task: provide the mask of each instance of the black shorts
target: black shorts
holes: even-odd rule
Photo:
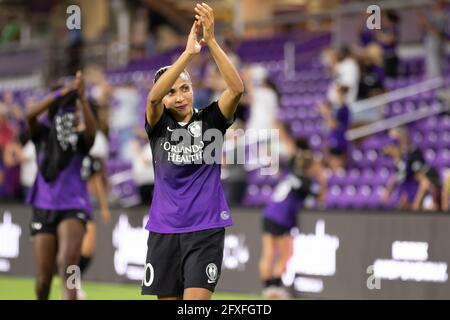
[[[204,288],[214,292],[221,273],[221,268],[223,255],[225,232],[224,228],[211,229],[194,232],[174,234],[163,234],[150,232],[148,239],[148,248],[141,294],[146,295],[173,296],[182,296],[185,288]]]
[[[32,236],[33,236],[39,233],[45,233],[56,234],[58,225],[64,220],[71,218],[75,218],[79,220],[85,225],[90,218],[90,215],[85,212],[81,210],[57,210],[59,211],[52,210],[33,208],[32,219],[30,225],[30,232]]]
[[[268,233],[274,236],[280,236],[289,235],[290,233],[290,228],[283,226],[265,217],[263,219],[263,232]]]

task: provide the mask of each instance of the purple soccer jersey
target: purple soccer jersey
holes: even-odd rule
[[[82,160],[87,153],[89,148],[84,146],[82,135],[78,133],[78,146],[77,150],[73,155],[69,162],[59,173],[57,177],[54,181],[46,181],[39,168],[34,184],[27,197],[27,202],[35,208],[51,210],[81,210],[88,214],[92,213],[92,207],[86,183],[81,174]],[[38,153],[38,165],[40,165],[44,157],[42,143],[47,139],[50,129],[41,124],[39,133],[33,136],[33,141],[37,147]]]
[[[303,204],[304,200],[309,194],[313,194],[312,187],[312,181],[306,177],[300,177],[293,174],[288,174],[277,186],[271,200],[264,211],[264,216],[268,219],[288,228],[293,228],[296,224],[296,217]]]
[[[199,111],[195,110],[191,119],[185,126],[181,126],[172,116],[169,111],[165,109],[159,121],[152,127],[146,122],[145,126],[151,145],[155,178],[155,184],[152,202],[146,229],[153,232],[162,233],[179,233],[190,232],[232,225],[232,217],[221,184],[221,163],[206,164],[204,160],[205,152],[213,139],[208,138],[209,131],[205,136],[205,131],[211,129],[223,139],[226,130],[232,123],[234,119],[227,121],[219,109],[217,100],[205,108]],[[181,133],[183,137],[178,140],[176,135]],[[221,154],[221,144],[217,150]]]

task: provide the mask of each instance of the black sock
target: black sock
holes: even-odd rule
[[[277,277],[279,278],[272,278],[272,285],[276,286],[277,287],[281,287],[283,286],[282,282],[281,277]]]
[[[79,261],[78,265],[80,269],[81,274],[83,274],[89,265],[91,261],[91,257],[83,256],[81,256]]]
[[[269,286],[282,287],[282,285],[283,287],[281,278],[270,278],[264,281],[264,288],[271,287]]]

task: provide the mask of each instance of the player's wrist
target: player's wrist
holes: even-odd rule
[[[187,62],[190,62],[198,53],[199,52],[195,52],[188,49],[185,49],[185,50],[180,57],[180,58],[184,59],[182,58],[186,59]]]
[[[216,40],[215,36],[211,36],[210,38],[206,39],[205,40],[206,45],[209,47],[216,45],[218,45],[217,41]]]

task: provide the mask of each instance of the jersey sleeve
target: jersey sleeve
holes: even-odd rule
[[[50,128],[42,123],[38,123],[40,124],[36,127],[36,129],[31,132],[30,133],[30,138],[33,143],[37,146],[38,146],[45,140],[46,140],[50,131]]]
[[[203,119],[207,124],[209,128],[213,128],[218,129],[224,134],[228,128],[232,125],[236,117],[234,113],[231,119],[226,119],[219,107],[217,99],[203,110]]]
[[[84,137],[84,132],[81,132],[77,134],[78,136],[78,143],[77,147],[83,155],[87,155],[92,147],[94,143],[95,139],[91,139],[93,140],[89,142],[86,141],[85,135]]]
[[[163,136],[165,133],[169,124],[169,117],[167,113],[169,111],[165,110],[164,110],[160,118],[154,126],[150,125],[147,120],[146,113],[145,116],[145,129],[149,138],[150,136],[154,137]]]

